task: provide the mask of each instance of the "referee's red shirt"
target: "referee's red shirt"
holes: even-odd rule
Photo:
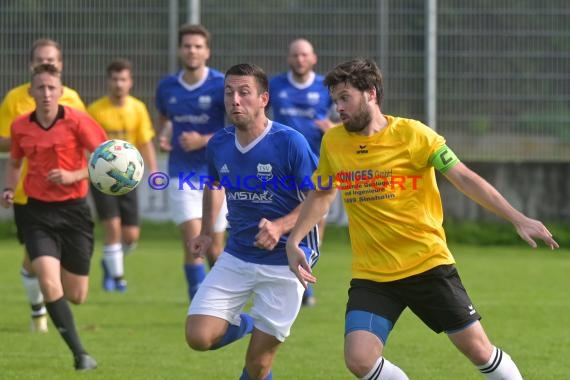
[[[26,114],[16,119],[12,124],[11,137],[11,155],[13,159],[28,158],[28,172],[24,181],[24,191],[29,197],[46,202],[57,202],[87,197],[89,180],[85,179],[69,185],[59,185],[47,180],[47,175],[50,170],[58,168],[73,171],[85,168],[87,164],[86,151],[91,152],[103,142],[107,140],[106,132],[86,113],[60,104],[57,117],[50,127],[44,128],[38,123],[35,112]]]

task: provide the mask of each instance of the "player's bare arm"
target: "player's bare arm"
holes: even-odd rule
[[[309,192],[307,197],[302,204],[301,212],[294,227],[290,233],[287,242],[286,249],[290,269],[296,276],[306,289],[309,283],[315,283],[317,278],[312,275],[310,266],[307,261],[304,253],[299,247],[299,243],[320,220],[326,214],[335,198],[337,189],[330,189],[328,190],[316,191],[314,190]]]
[[[209,140],[213,134],[204,135],[194,131],[190,131],[188,132],[184,132],[180,135],[179,139],[179,143],[186,152],[197,150],[205,147]]]
[[[59,168],[53,169],[49,171],[47,176],[47,180],[55,184],[68,185],[82,180],[88,178],[88,171],[87,167],[74,171],[70,171],[63,169]]]
[[[485,208],[513,224],[521,238],[528,243],[531,247],[536,248],[537,244],[534,239],[539,239],[544,241],[546,245],[552,249],[559,248],[558,244],[553,238],[551,233],[540,221],[529,218],[517,210],[489,183],[462,163],[459,163],[445,173],[446,178],[457,188],[468,197]]]
[[[164,152],[170,152],[172,149],[171,143],[172,129],[172,124],[169,119],[165,116],[159,115],[158,119],[159,131],[158,139],[159,141],[159,149]]]
[[[155,148],[152,141],[147,141],[149,142],[144,143],[139,146],[139,149],[144,160],[145,164],[148,168],[148,173],[153,173],[158,171]]]
[[[200,234],[185,244],[188,244],[193,255],[197,257],[204,257],[212,243],[214,230],[215,219],[219,212],[222,206],[224,194],[224,190],[219,190],[219,182],[213,182],[212,187],[204,186],[203,199],[202,198],[203,209],[201,223],[201,229]]]
[[[22,159],[15,159],[11,158],[8,163],[6,167],[5,182],[5,188],[2,193],[2,197],[0,201],[3,207],[8,208],[13,204],[14,193],[14,189],[17,183],[19,178],[22,161]]]
[[[302,205],[300,204],[288,214],[281,218],[276,219],[272,221],[264,218],[260,220],[258,227],[259,231],[255,237],[254,247],[255,246],[262,249],[272,250],[276,246],[279,241],[280,237],[290,231],[294,226],[298,218]]]

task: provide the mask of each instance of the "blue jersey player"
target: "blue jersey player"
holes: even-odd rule
[[[333,126],[330,117],[333,110],[333,103],[328,90],[323,83],[324,77],[313,70],[317,62],[317,56],[314,52],[312,44],[306,39],[296,39],[290,44],[287,59],[288,71],[272,77],[269,84],[270,102],[273,120],[292,127],[305,136],[314,154],[318,157],[320,153],[320,145],[324,132]]]
[[[299,38],[290,43],[287,57],[288,71],[272,77],[269,84],[270,104],[273,120],[292,127],[305,136],[314,154],[319,158],[321,141],[324,133],[334,125],[329,118],[336,116],[328,88],[323,83],[324,77],[313,70],[318,58],[311,43],[305,39]],[[303,299],[303,305],[312,306],[316,303],[313,288],[309,285]],[[323,240],[327,217],[323,217],[319,223],[319,242]]]
[[[301,306],[303,287],[289,269],[285,249],[287,235],[299,215],[304,194],[313,185],[308,181],[316,166],[316,159],[303,136],[293,129],[268,119],[264,112],[269,99],[267,75],[259,67],[249,64],[238,64],[227,70],[225,81],[225,105],[228,116],[234,125],[216,133],[208,143],[207,152],[210,177],[204,179],[204,183],[211,184],[214,188],[205,188],[201,235],[192,241],[191,248],[198,255],[204,254],[211,241],[209,235],[214,223],[214,211],[224,195],[218,188],[224,186],[228,208],[229,234],[226,248],[196,294],[189,308],[186,326],[186,341],[192,349],[203,351],[220,348],[252,332],[245,365],[240,379],[272,379],[271,368],[277,349],[288,335]],[[315,227],[301,243],[309,263],[314,264],[318,256],[318,235]],[[252,304],[249,314],[244,313],[243,309],[252,296]]]
[[[171,179],[169,190],[170,207],[173,220],[180,228],[185,253],[184,270],[187,279],[189,296],[191,299],[207,273],[202,259],[191,254],[187,243],[199,233],[202,214],[202,200],[203,192],[198,185],[199,177],[207,173],[205,147],[210,137],[224,126],[225,114],[223,99],[223,74],[205,65],[210,56],[210,33],[201,25],[184,25],[178,30],[179,56],[183,67],[180,72],[166,77],[159,83],[156,93],[156,105],[160,115],[159,120],[162,130],[159,140],[161,148],[170,152],[168,163],[168,174]],[[206,254],[211,266],[223,248],[223,240],[226,223],[225,218],[225,204],[222,204],[212,235],[214,243]]]

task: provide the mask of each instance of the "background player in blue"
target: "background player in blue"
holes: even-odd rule
[[[314,67],[317,63],[318,58],[311,43],[307,40],[301,38],[295,40],[290,43],[287,57],[288,71],[272,77],[269,84],[270,104],[273,120],[292,127],[302,133],[307,140],[314,154],[318,157],[323,134],[334,125],[329,118],[334,111],[333,103],[328,90],[323,83],[324,77],[314,72]]]
[[[225,114],[223,99],[223,74],[205,65],[210,56],[210,35],[207,29],[200,25],[184,25],[178,31],[179,55],[183,68],[180,72],[166,77],[159,83],[156,94],[156,104],[160,115],[159,120],[161,131],[159,138],[161,148],[170,152],[168,163],[168,173],[172,181],[168,189],[170,205],[173,220],[180,228],[185,255],[184,270],[188,285],[189,296],[191,299],[207,273],[202,258],[193,256],[189,251],[188,242],[199,233],[202,213],[202,199],[203,191],[199,189],[198,177],[207,173],[205,157],[205,147],[212,134],[224,126]],[[226,210],[223,204],[213,230],[213,242],[207,255],[211,266],[222,249],[226,223],[225,218]]]
[[[273,120],[291,127],[297,130],[305,136],[314,154],[319,158],[322,135],[334,125],[330,117],[336,114],[328,88],[323,83],[324,77],[314,72],[314,68],[317,63],[318,58],[311,43],[307,39],[300,38],[294,40],[290,43],[287,58],[288,71],[272,77],[269,84],[270,104]],[[316,303],[312,286],[309,286],[303,298],[303,305],[312,306]],[[319,223],[319,241],[323,241],[326,222],[325,215]]]
[[[209,236],[214,220],[214,212],[223,195],[218,186],[224,186],[228,205],[229,235],[226,248],[196,294],[189,308],[186,326],[186,341],[192,349],[203,351],[220,348],[252,332],[246,356],[246,363],[240,379],[272,379],[271,368],[277,349],[288,335],[301,306],[303,288],[288,268],[285,250],[286,237],[299,215],[305,185],[316,167],[316,159],[302,135],[290,128],[267,119],[264,111],[269,99],[267,75],[259,67],[249,64],[239,64],[227,70],[225,82],[225,104],[227,113],[234,126],[230,126],[215,134],[208,144],[207,152],[209,168],[214,188],[204,191],[204,212],[201,235],[192,241],[192,249],[197,254],[203,254],[212,240]],[[316,228],[303,241],[302,246],[310,263],[314,264],[318,256],[318,238]],[[241,312],[251,295],[253,300],[249,315]]]

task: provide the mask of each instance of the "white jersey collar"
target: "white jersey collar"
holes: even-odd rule
[[[313,84],[316,75],[314,71],[311,71],[309,75],[309,79],[305,82],[304,83],[300,83],[294,80],[293,75],[291,71],[287,71],[287,78],[291,85],[300,90],[307,88]]]
[[[259,136],[245,147],[242,147],[237,138],[237,133],[236,131],[235,140],[235,145],[238,150],[242,153],[246,153],[255,147],[269,132],[272,127],[273,121],[268,119],[268,121],[267,128],[263,131],[261,135]]]
[[[200,81],[195,84],[191,85],[184,81],[183,77],[184,73],[184,70],[181,70],[178,75],[178,80],[179,82],[186,90],[191,91],[195,90],[204,84],[204,83],[208,77],[209,73],[209,67],[205,67],[205,73],[203,77]]]

